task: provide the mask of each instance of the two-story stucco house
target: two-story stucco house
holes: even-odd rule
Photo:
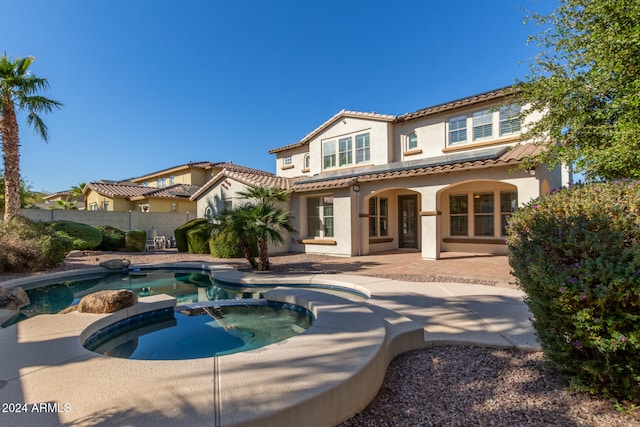
[[[211,195],[228,200],[233,199],[233,193],[250,185],[277,185],[291,190],[290,206],[299,235],[291,238],[285,250],[342,256],[355,256],[403,248],[420,250],[424,259],[438,259],[442,251],[504,254],[507,218],[516,207],[552,189],[568,184],[571,178],[568,170],[559,167],[551,170],[542,165],[532,170],[515,169],[522,160],[536,152],[536,147],[521,140],[520,135],[529,122],[536,119],[536,113],[530,113],[522,124],[519,116],[522,106],[517,103],[507,103],[509,88],[488,92],[398,116],[347,111],[341,111],[312,131],[298,142],[270,150],[276,157],[276,178],[223,170],[192,197],[198,201],[198,216],[204,216],[204,210]]]

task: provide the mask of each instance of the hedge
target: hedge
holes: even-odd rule
[[[572,384],[583,390],[623,399],[640,399],[640,264],[640,181],[618,181],[608,183],[597,183],[564,189],[532,201],[514,213],[509,220],[508,239],[509,261],[518,284],[527,294],[526,301],[534,317],[533,324],[548,360],[571,378]]]

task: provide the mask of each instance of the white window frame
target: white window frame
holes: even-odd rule
[[[283,157],[283,166],[285,167],[293,165],[293,160],[292,155],[287,155]]]
[[[335,238],[335,216],[334,207],[335,207],[333,195],[319,195],[321,196],[308,197],[305,203],[307,211],[306,213],[307,225],[307,237],[314,239]],[[312,212],[312,207],[310,207],[311,200],[317,200],[317,212]],[[317,227],[312,230],[313,224],[312,218],[317,220]]]
[[[513,211],[517,208],[518,200],[518,194],[517,190],[494,190],[488,189],[485,191],[481,190],[477,191],[456,193],[449,194],[448,199],[448,209],[449,215],[447,236],[454,237],[493,238],[500,238],[505,236],[506,228],[506,222]],[[451,198],[455,197],[464,198],[466,201],[466,212],[454,212],[451,207]],[[466,217],[466,230],[461,230],[461,233],[453,234],[453,217]],[[493,219],[490,221],[492,234],[481,234],[482,218],[490,216]],[[491,194],[490,202],[486,205],[484,209],[478,204],[484,196]]]
[[[359,134],[355,136],[356,142],[354,149],[355,151],[354,155],[356,164],[370,162],[370,135],[368,132],[366,133]]]
[[[347,166],[353,164],[353,139],[350,135],[349,137],[340,138],[338,141],[338,167]]]
[[[491,109],[487,109],[483,110],[472,112],[472,134],[473,141],[483,141],[488,140],[493,138],[493,113]]]
[[[412,132],[407,136],[407,140],[406,144],[407,144],[405,152],[406,151],[417,149],[418,145],[418,139],[417,134],[416,132]]]
[[[499,135],[502,136],[520,134],[522,126],[520,115],[521,111],[521,105],[517,103],[513,103],[500,107],[499,112]]]
[[[336,140],[330,140],[328,141],[323,141],[322,145],[323,157],[323,169],[331,169],[337,167],[337,159]]]
[[[308,153],[304,155],[303,162],[303,169],[308,170],[310,169],[310,153],[309,155]]]
[[[389,233],[389,199],[385,197],[372,197],[369,201],[369,237],[388,237]]]
[[[448,122],[448,145],[454,145],[463,144],[467,142],[467,115],[460,115],[453,117],[449,118]]]
[[[322,170],[346,167],[370,162],[371,156],[370,132],[363,132],[328,140],[322,142]]]

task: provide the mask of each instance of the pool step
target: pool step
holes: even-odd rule
[[[190,316],[204,314],[208,314],[215,318],[223,318],[223,314],[218,309],[222,307],[233,306],[267,306],[267,301],[263,299],[232,299],[230,300],[216,300],[199,302],[175,306],[174,310]]]

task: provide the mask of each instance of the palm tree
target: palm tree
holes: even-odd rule
[[[214,227],[212,232],[213,236],[222,236],[233,239],[239,242],[243,253],[254,269],[265,271],[270,269],[268,250],[268,243],[284,243],[283,232],[296,233],[291,223],[291,215],[277,202],[283,202],[287,200],[289,192],[279,188],[265,187],[251,187],[245,191],[237,193],[243,198],[252,200],[233,209],[225,209],[214,217]],[[252,254],[252,241],[257,246],[258,258],[257,263]]]
[[[268,244],[271,243],[279,244],[284,243],[283,232],[295,233],[296,231],[291,223],[291,215],[281,207],[271,202],[260,201],[254,205],[250,205],[248,227],[250,235],[256,238],[258,253],[258,270],[262,271],[266,271],[270,269],[268,250]]]
[[[2,146],[5,174],[5,204],[4,217],[7,221],[20,214],[20,180],[19,157],[19,129],[15,110],[24,110],[28,112],[27,119],[27,125],[32,126],[37,134],[46,142],[48,138],[48,129],[38,114],[42,112],[50,112],[55,108],[63,107],[61,103],[41,96],[38,92],[48,89],[49,85],[46,79],[37,77],[29,72],[28,68],[34,61],[34,57],[17,58],[13,61],[7,58],[6,53],[0,57],[0,137],[2,141]]]
[[[214,216],[213,221],[213,227],[211,233],[212,237],[220,237],[230,241],[236,241],[239,243],[242,253],[249,262],[253,269],[257,269],[258,265],[255,260],[251,244],[252,239],[250,234],[248,225],[251,221],[250,211],[253,207],[249,205],[245,205],[232,209],[225,209]]]
[[[243,191],[238,192],[238,195],[245,199],[252,199],[260,203],[267,203],[284,202],[288,200],[291,191],[280,189],[282,188],[277,187],[259,186],[257,187],[250,187]]]

